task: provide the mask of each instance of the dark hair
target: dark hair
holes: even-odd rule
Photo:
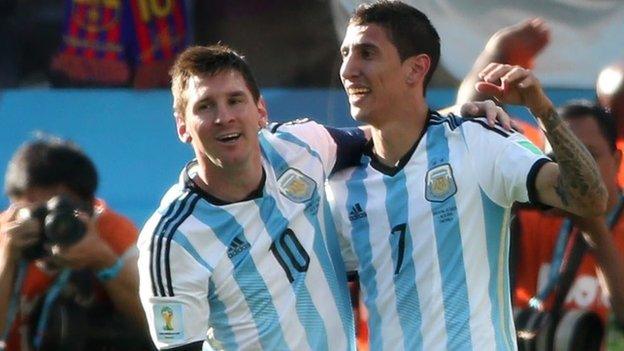
[[[210,76],[229,70],[233,70],[239,72],[242,76],[256,104],[260,97],[260,92],[258,86],[249,66],[241,55],[226,45],[220,44],[208,46],[192,46],[183,51],[177,58],[170,71],[172,79],[172,92],[174,99],[174,111],[182,117],[188,101],[186,94],[189,78],[194,75],[201,76],[205,75]]]
[[[425,91],[437,67],[440,55],[440,37],[428,18],[425,14],[413,7],[399,1],[388,1],[384,0],[369,4],[363,4],[357,7],[349,22],[350,25],[362,25],[372,23],[385,28],[390,40],[394,45],[397,48],[401,61],[418,54],[426,54],[430,57],[431,63],[429,71],[425,78],[424,87]]]
[[[604,137],[612,151],[616,150],[616,141],[617,135],[615,121],[611,114],[597,104],[588,100],[572,100],[562,106],[557,110],[560,116],[565,119],[569,119],[589,117],[595,120],[603,137]]]
[[[10,196],[20,196],[30,189],[37,187],[45,188],[59,185],[63,185],[82,199],[89,202],[93,200],[98,183],[98,176],[94,164],[76,144],[59,138],[46,137],[25,143],[17,150],[8,164],[5,176],[5,193]]]

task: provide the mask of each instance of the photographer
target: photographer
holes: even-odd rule
[[[526,308],[531,298],[535,296],[554,279],[551,270],[560,268],[556,262],[564,262],[569,259],[570,246],[557,244],[562,231],[568,231],[571,238],[579,230],[588,247],[587,252],[582,256],[578,268],[563,302],[563,313],[574,310],[580,313],[589,312],[597,314],[596,320],[604,327],[611,313],[620,324],[624,319],[624,261],[622,257],[624,250],[624,215],[621,210],[623,205],[622,191],[617,184],[617,171],[620,164],[622,155],[615,145],[615,126],[613,118],[601,108],[589,102],[580,101],[567,104],[560,109],[560,115],[567,122],[571,129],[587,148],[595,159],[609,194],[608,205],[608,217],[613,224],[609,229],[606,218],[581,219],[573,216],[569,217],[571,225],[566,226],[564,217],[560,213],[544,212],[536,210],[522,210],[518,212],[519,228],[521,232],[517,254],[515,294],[514,307],[519,308]],[[552,311],[554,297],[552,292],[544,302],[545,311]],[[599,338],[602,332],[601,327],[588,332]],[[563,333],[559,335],[571,335]]]
[[[58,139],[37,139],[25,144],[16,152],[8,165],[5,180],[5,190],[11,202],[9,208],[0,215],[0,342],[4,342],[7,351],[51,348],[68,349],[62,338],[70,340],[84,339],[81,348],[94,339],[84,335],[101,326],[99,321],[116,320],[114,316],[119,315],[125,330],[143,330],[144,318],[139,302],[135,244],[138,232],[129,220],[109,209],[104,202],[94,197],[97,186],[97,172],[91,160],[74,144]],[[59,317],[62,313],[52,307],[68,301],[79,307],[74,315],[88,316],[73,324]],[[64,334],[51,343],[41,338],[55,339],[50,331],[66,321],[68,325],[63,328]],[[106,314],[94,317],[92,311],[98,310]],[[134,338],[142,341],[141,334],[134,332]],[[89,350],[99,345],[90,344]],[[76,296],[70,300],[66,296]]]

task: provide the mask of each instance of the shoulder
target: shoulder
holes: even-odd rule
[[[98,233],[113,249],[118,254],[123,254],[128,248],[136,243],[138,234],[138,230],[131,220],[113,210],[105,203],[101,200],[97,200],[96,206],[97,224]]]

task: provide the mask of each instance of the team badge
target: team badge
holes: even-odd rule
[[[455,194],[457,190],[456,184],[453,176],[452,167],[448,164],[443,164],[429,170],[426,175],[426,185],[425,198],[431,202],[442,202]]]
[[[162,304],[155,304],[153,307],[156,332],[158,340],[165,342],[175,340],[179,340],[184,338],[182,305],[179,303],[164,303]]]
[[[293,202],[302,203],[310,200],[316,189],[317,184],[314,180],[294,168],[290,168],[280,176],[278,180],[278,186],[281,193]]]

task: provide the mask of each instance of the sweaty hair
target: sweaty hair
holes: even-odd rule
[[[617,138],[615,121],[611,114],[597,104],[587,100],[573,100],[561,106],[558,110],[559,115],[564,119],[575,119],[586,117],[592,118],[597,124],[602,135],[607,142],[612,151],[616,151],[616,138]]]
[[[21,196],[31,188],[44,188],[62,185],[87,202],[91,202],[94,198],[98,183],[98,176],[94,164],[76,144],[59,138],[47,137],[25,143],[17,150],[8,164],[5,176],[5,191],[8,196],[17,197]]]
[[[182,118],[188,102],[188,98],[186,93],[190,76],[213,76],[220,73],[231,70],[239,72],[242,76],[256,104],[260,97],[259,88],[249,66],[244,60],[242,56],[232,49],[225,45],[219,44],[208,46],[196,46],[190,47],[183,51],[177,58],[170,71],[172,79],[172,84],[171,88],[174,99],[174,110]]]
[[[357,7],[354,13],[350,18],[349,25],[355,25],[376,24],[384,28],[390,40],[397,49],[401,61],[418,54],[424,54],[428,55],[431,61],[430,68],[425,78],[424,86],[425,90],[431,79],[437,67],[440,55],[440,39],[437,32],[426,15],[413,7],[399,1],[388,1],[384,0],[369,4],[363,4]]]

